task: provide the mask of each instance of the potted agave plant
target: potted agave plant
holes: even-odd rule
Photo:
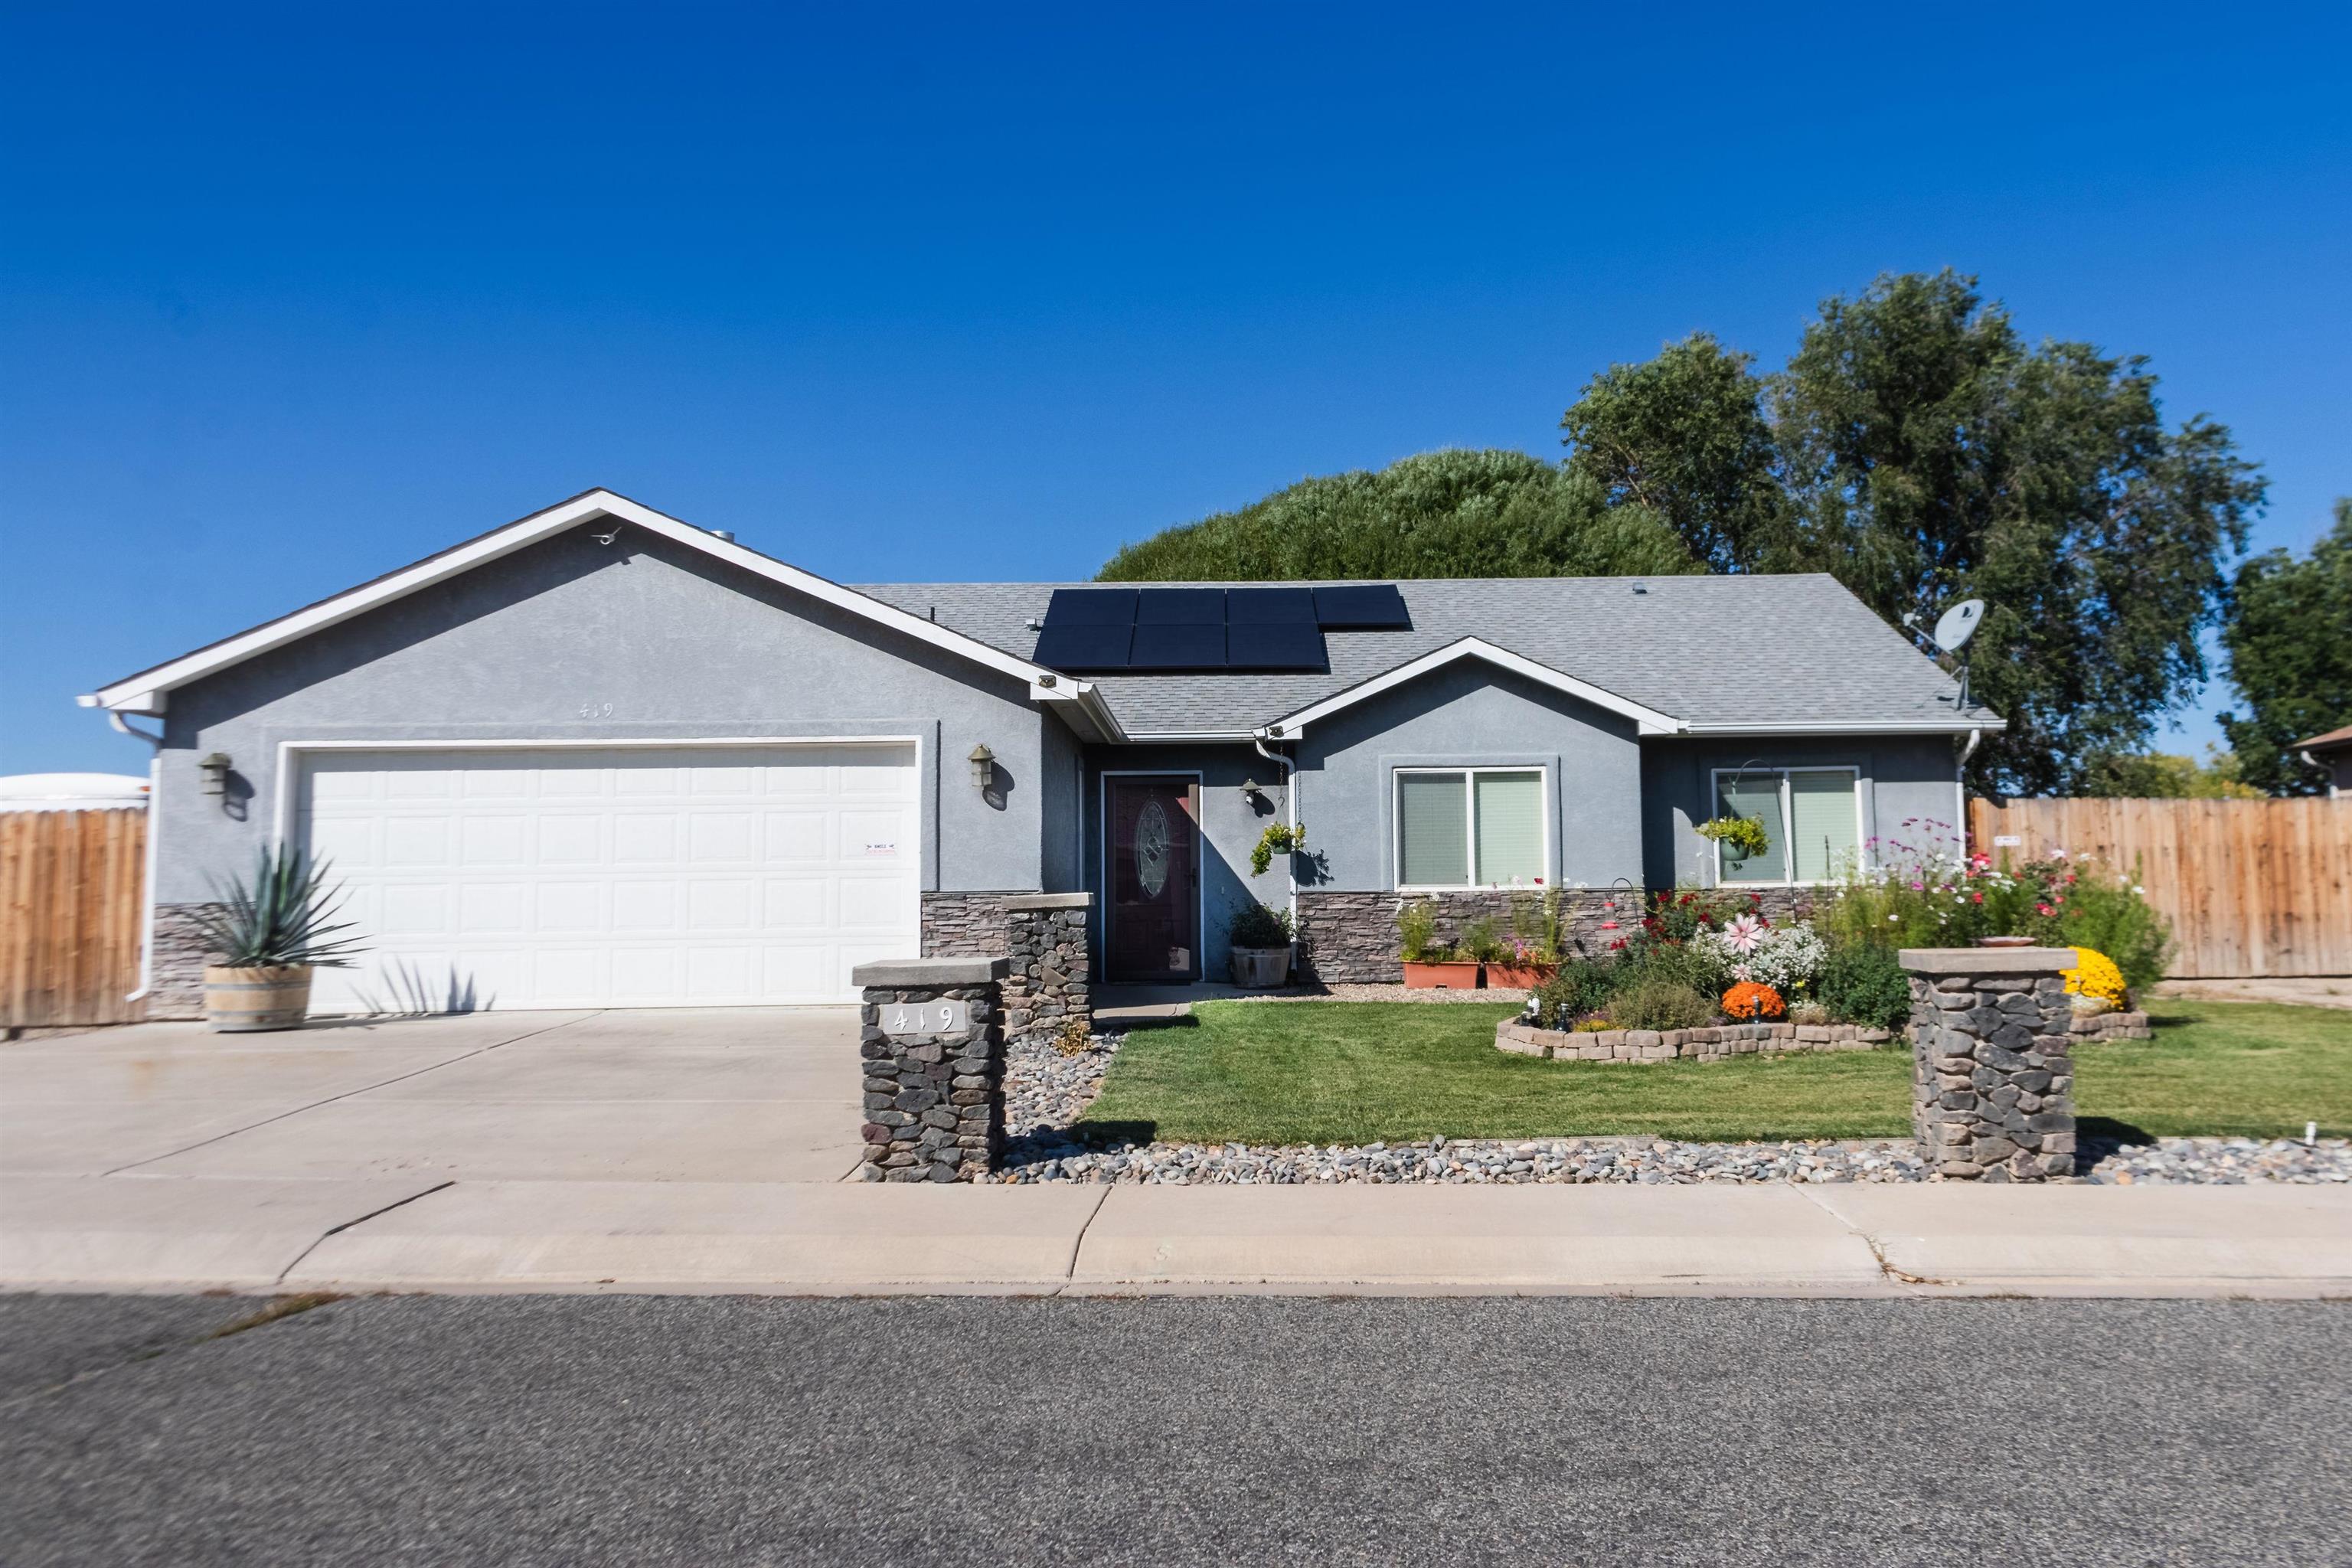
[[[314,967],[347,967],[363,948],[354,940],[337,935],[352,928],[333,920],[341,903],[341,892],[328,882],[328,863],[310,864],[300,849],[262,847],[249,883],[217,889],[217,905],[195,917],[212,960],[204,971],[206,1026],[218,1032],[254,1032],[299,1027],[307,1014]]]
[[[1269,988],[1283,985],[1288,977],[1294,932],[1291,913],[1255,901],[1237,910],[1228,923],[1229,970],[1234,984],[1248,988]]]

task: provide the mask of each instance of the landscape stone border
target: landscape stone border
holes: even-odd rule
[[[2147,1013],[2113,1011],[2094,1016],[2072,1015],[2068,1031],[2079,1040],[2103,1041],[2123,1039],[2147,1040],[2154,1038],[2151,1020]]]
[[[2062,973],[2077,963],[2074,950],[2063,948],[1903,949],[1898,957],[1912,979],[1916,1139],[1933,1171],[1948,1180],[2037,1181],[2071,1176],[2075,1172],[2077,1127],[2073,1100],[2073,1014]]]
[[[860,1180],[894,1182],[976,1182],[985,1177],[1004,1141],[1004,1043],[1001,992],[1010,962],[1004,958],[949,957],[871,963],[853,968],[852,983],[861,990],[860,1054],[864,1074],[864,1151]],[[956,1031],[892,1034],[883,1026],[885,1007],[942,1001],[967,1003],[967,1026]]]
[[[1677,1059],[1720,1060],[1738,1054],[1865,1050],[1881,1047],[1895,1037],[1889,1031],[1852,1025],[1801,1025],[1776,1022],[1718,1026],[1671,1031],[1612,1030],[1573,1032],[1544,1029],[1507,1018],[1496,1026],[1496,1047],[1503,1051],[1550,1059],[1648,1063]]]

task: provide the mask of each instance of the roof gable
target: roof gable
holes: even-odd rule
[[[1075,703],[1087,713],[1087,728],[1117,739],[1117,727],[1089,682],[1075,679],[959,631],[780,561],[603,489],[593,489],[276,619],[128,677],[79,698],[80,705],[119,712],[162,713],[173,689],[474,569],[567,530],[605,520],[645,530],[1029,684],[1033,700]]]

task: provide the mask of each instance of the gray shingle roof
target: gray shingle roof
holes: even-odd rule
[[[1328,632],[1329,673],[1195,673],[1089,676],[1128,733],[1234,733],[1255,728],[1470,636],[1695,725],[1950,725],[1956,719],[1957,683],[1828,574],[1673,576],[1644,579],[1647,594],[1634,595],[1630,577],[1419,580],[1399,582],[1413,625],[1410,630]],[[1055,587],[1102,584],[967,583],[857,585],[857,590],[1025,659],[1033,657],[1037,636],[1025,623],[1043,617]],[[1998,724],[1990,710],[1973,706],[1966,716]]]

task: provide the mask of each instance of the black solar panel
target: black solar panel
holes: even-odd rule
[[[1177,588],[1142,588],[1136,616],[1138,625],[1223,626],[1226,619],[1226,592],[1221,589]]]
[[[1226,627],[1221,623],[1213,625],[1181,624],[1142,624],[1135,626],[1129,667],[1137,669],[1182,669],[1223,668],[1226,663]]]
[[[1138,591],[1132,588],[1090,589],[1063,589],[1054,591],[1045,617],[1045,626],[1086,625],[1129,626],[1136,619]]]
[[[1258,625],[1237,623],[1226,627],[1227,647],[1226,668],[1236,669],[1277,670],[1324,670],[1328,661],[1322,630],[1312,625]]]
[[[1134,628],[1128,625],[1073,624],[1048,624],[1040,634],[1034,656],[1034,661],[1059,671],[1117,670],[1128,668]]]
[[[1235,588],[1227,592],[1227,619],[1229,626],[1259,625],[1298,625],[1311,627],[1318,625],[1312,591],[1306,588],[1282,587],[1278,588]]]
[[[1411,625],[1400,590],[1392,584],[1368,584],[1314,588],[1313,592],[1318,623],[1326,629],[1409,629]]]

